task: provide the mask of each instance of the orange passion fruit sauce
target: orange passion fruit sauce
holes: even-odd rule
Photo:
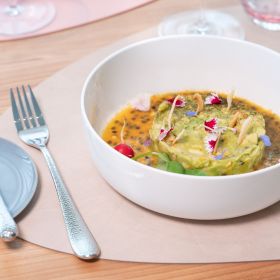
[[[198,93],[205,97],[212,91],[182,91],[184,92],[179,92],[158,94],[151,96],[151,106],[149,111],[140,111],[129,105],[115,115],[106,126],[102,134],[102,138],[111,146],[115,149],[117,145],[123,144],[129,147],[133,150],[133,156],[128,157],[132,157],[153,151],[151,143],[147,143],[150,141],[149,132],[159,105],[165,100],[173,98],[177,95],[186,96],[192,95]],[[243,98],[235,97],[234,101],[237,106],[244,106],[262,113],[265,119],[266,127],[266,132],[270,137],[273,143],[272,147],[266,148],[264,158],[261,165],[256,169],[259,169],[279,163],[280,155],[280,118],[275,114]],[[150,166],[154,166],[157,162],[157,158],[151,158],[145,157],[138,160],[138,161]],[[228,95],[220,92],[219,96],[224,99]]]

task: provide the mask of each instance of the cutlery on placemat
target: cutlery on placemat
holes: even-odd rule
[[[9,212],[1,195],[1,192],[0,195],[0,238],[5,241],[8,242],[12,241],[15,239],[16,239],[18,232],[17,226],[14,220]]]
[[[47,162],[50,172],[52,176],[58,197],[62,211],[67,232],[70,243],[75,254],[82,259],[92,259],[97,258],[100,254],[100,250],[98,245],[80,214],[73,201],[60,174],[56,165],[46,146],[49,138],[49,130],[30,86],[28,86],[28,90],[29,94],[27,94],[24,85],[21,91],[17,86],[17,102],[12,88],[10,92],[14,122],[20,139],[25,143],[40,150],[43,154]]]

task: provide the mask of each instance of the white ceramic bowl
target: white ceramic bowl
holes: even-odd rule
[[[176,174],[163,171],[140,164],[122,155],[105,143],[100,136],[101,131],[111,117],[131,100],[142,93],[157,93],[193,89],[211,89],[217,91],[230,91],[235,88],[238,96],[244,97],[279,114],[280,94],[280,55],[270,49],[248,42],[215,37],[197,36],[173,36],[146,40],[126,47],[114,53],[97,65],[89,75],[84,86],[82,96],[82,117],[89,140],[94,162],[99,171],[112,187],[125,197],[142,206],[157,212],[178,217],[196,219],[221,219],[239,216],[254,212],[273,204],[280,199],[280,164],[247,174],[216,177],[202,177]]]

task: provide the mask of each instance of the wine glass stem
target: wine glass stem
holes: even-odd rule
[[[207,21],[205,13],[205,9],[206,5],[205,0],[200,0],[200,15],[199,19],[197,23],[197,29],[198,33],[204,35],[206,34],[209,27]]]
[[[18,5],[18,0],[11,0],[7,1],[9,2],[7,7],[5,11],[6,14],[12,17],[15,16],[19,16],[17,15],[21,14],[21,9],[19,3]]]

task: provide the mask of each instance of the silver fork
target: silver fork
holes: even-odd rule
[[[49,138],[49,130],[30,86],[28,84],[28,93],[23,85],[21,91],[17,86],[17,101],[12,88],[10,91],[10,95],[14,120],[17,132],[21,140],[27,144],[40,150],[43,154],[47,162],[56,190],[60,204],[69,240],[74,253],[81,259],[96,259],[100,254],[100,250],[98,245],[76,207],[66,187],[54,161],[46,146]]]

